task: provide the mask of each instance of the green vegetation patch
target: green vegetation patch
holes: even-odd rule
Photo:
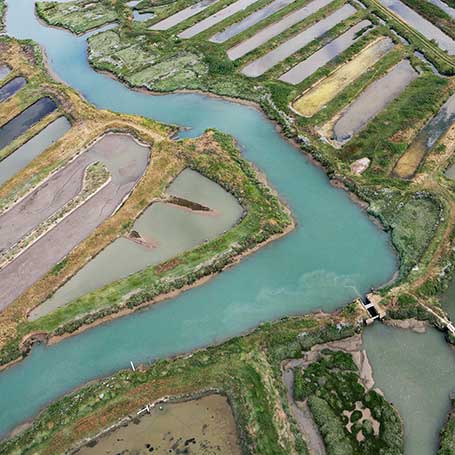
[[[0,0],[0,32],[4,30],[5,26],[4,21],[4,17],[6,9],[6,5],[5,0]]]
[[[438,202],[431,194],[424,192],[419,192],[407,194],[400,191],[386,188],[371,193],[369,212],[380,219],[386,228],[391,230],[392,241],[400,256],[400,272],[403,277],[416,266],[433,238],[442,217],[442,210]]]
[[[455,398],[452,397],[451,402],[452,409],[449,413],[447,421],[445,425],[441,431],[440,440],[440,447],[437,455],[453,455],[455,452]]]
[[[165,56],[143,36],[137,36],[133,39],[126,41],[121,41],[119,36],[114,30],[94,35],[89,40],[89,61],[98,68],[113,72],[133,86],[145,87],[155,91],[170,91],[180,89],[200,88],[199,79],[208,73],[208,68],[202,56],[193,52],[185,51],[169,56]]]
[[[300,401],[307,400],[314,419],[323,437],[328,455],[368,455],[372,454],[397,455],[404,453],[403,448],[404,438],[401,420],[395,409],[379,394],[373,390],[367,391],[360,381],[358,370],[350,354],[340,351],[325,350],[318,361],[312,363],[300,371],[296,371],[294,393],[295,399]]]
[[[120,8],[122,8],[122,3],[109,0],[102,0],[98,1],[88,0],[77,0],[63,3],[55,2],[36,2],[36,11],[39,17],[51,25],[66,28],[75,33],[83,33],[87,31],[118,20]],[[119,7],[114,6],[119,3]]]

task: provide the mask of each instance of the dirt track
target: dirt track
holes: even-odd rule
[[[85,170],[92,162],[100,161],[105,164],[111,175],[111,181],[93,197],[67,217],[15,260],[0,271],[0,311],[4,309],[45,274],[110,215],[132,189],[145,170],[148,162],[149,149],[136,143],[132,137],[116,134],[110,134],[104,137],[88,150],[73,161],[0,217],[0,250],[11,246],[64,205],[80,192]]]

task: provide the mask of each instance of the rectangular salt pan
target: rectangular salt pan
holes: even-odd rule
[[[278,63],[284,60],[300,49],[304,47],[317,38],[324,34],[339,23],[353,15],[357,11],[351,4],[346,4],[338,10],[282,44],[268,53],[247,65],[241,72],[249,77],[257,77],[269,70]]]
[[[205,19],[199,22],[185,30],[178,35],[181,38],[187,39],[193,37],[219,23],[225,19],[245,9],[256,2],[258,0],[238,0],[225,8],[217,12]]]
[[[349,106],[341,117],[336,123],[334,127],[334,137],[339,142],[344,143],[351,139],[353,135],[359,131],[391,102],[398,97],[411,82],[419,76],[407,59],[403,60],[385,75],[368,86],[366,90]]]
[[[0,88],[0,102],[2,102],[6,100],[12,96],[23,87],[24,87],[26,83],[26,79],[22,77],[16,77],[1,87]]]
[[[29,164],[32,160],[38,156],[48,148],[56,141],[60,139],[71,127],[71,125],[65,117],[60,117],[46,127],[40,132],[6,158],[0,162],[0,186],[18,172]]]
[[[452,18],[455,19],[455,8],[450,7],[450,6],[443,1],[441,0],[429,0],[432,4],[438,7],[442,10]]]
[[[256,33],[256,34],[228,50],[227,55],[232,61],[240,58],[255,49],[299,22],[300,22],[318,11],[332,2],[332,0],[314,0],[304,7],[297,10],[289,14],[279,21],[270,25]]]
[[[294,2],[296,0],[276,0],[263,8],[251,14],[241,21],[230,26],[210,38],[210,42],[222,43],[241,33],[254,25],[267,18]]]
[[[167,30],[199,13],[214,4],[220,0],[203,0],[182,10],[172,15],[153,25],[148,29],[152,30]]]
[[[367,20],[363,20],[335,39],[320,49],[305,60],[301,62],[282,75],[279,79],[282,81],[292,84],[298,84],[313,74],[319,69],[340,54],[349,48],[358,38],[357,34],[363,29],[371,25],[371,22]]]
[[[430,40],[435,40],[438,45],[449,53],[449,55],[455,55],[455,41],[430,22],[413,10],[399,0],[379,0],[383,5],[389,9],[417,31]]]
[[[57,106],[51,98],[46,97],[39,100],[0,128],[0,150],[20,136],[36,123],[55,110]]]

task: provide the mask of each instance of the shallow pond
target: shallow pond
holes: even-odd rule
[[[436,454],[438,443],[438,434],[446,419],[450,403],[449,394],[455,391],[455,354],[452,348],[446,343],[442,334],[433,329],[428,329],[426,334],[420,334],[407,330],[393,328],[377,323],[364,331],[364,346],[373,369],[375,383],[385,394],[386,398],[396,406],[404,421],[405,437],[405,455],[429,455]]]
[[[399,0],[378,0],[384,5],[400,17],[404,21],[417,30],[429,40],[434,40],[441,48],[445,50],[451,55],[455,55],[455,41],[430,22]]]
[[[136,10],[134,10],[133,13],[133,17],[135,21],[143,22],[153,18],[156,15],[153,13],[142,13]]]
[[[220,0],[203,0],[182,10],[170,16],[155,24],[150,27],[151,30],[166,30],[190,18],[214,4]]]
[[[353,204],[346,193],[331,186],[326,175],[279,135],[273,124],[254,108],[195,94],[177,94],[153,97],[130,89],[109,77],[95,72],[88,66],[86,40],[58,29],[45,27],[34,16],[34,0],[15,0],[9,3],[7,11],[7,31],[16,37],[36,39],[45,49],[52,69],[63,79],[99,107],[148,117],[189,127],[181,136],[197,136],[210,126],[235,135],[246,157],[265,172],[269,181],[290,206],[297,221],[297,229],[282,240],[273,243],[201,286],[147,310],[98,327],[53,346],[37,346],[24,361],[0,374],[0,434],[37,413],[40,407],[71,389],[91,379],[128,366],[130,361],[147,361],[190,350],[238,335],[264,321],[290,314],[304,313],[321,308],[327,311],[337,308],[362,293],[389,280],[398,266],[387,235],[379,230],[358,207]]]
[[[275,0],[263,8],[251,14],[242,20],[228,27],[224,30],[215,34],[209,40],[216,43],[222,43],[239,34],[256,24],[284,8],[294,2],[296,0]]]
[[[159,455],[177,454],[241,455],[242,453],[238,439],[236,425],[229,403],[225,397],[218,395],[210,395],[199,399],[177,403],[168,402],[157,405],[152,409],[150,414],[144,415],[137,420],[110,433],[101,439],[92,447],[84,447],[77,453],[81,455],[131,454],[140,455],[150,454]]]
[[[341,143],[348,141],[355,134],[365,126],[390,103],[401,94],[404,90],[418,75],[408,60],[404,60],[397,65],[385,75],[374,82],[365,89],[360,96],[353,101],[335,124],[334,129],[334,136],[337,141]]]
[[[149,266],[157,264],[218,236],[235,224],[242,214],[242,208],[233,196],[226,192],[218,185],[195,172],[189,169],[182,172],[168,188],[168,193],[203,205],[212,209],[213,213],[191,211],[175,205],[160,203],[154,203],[140,216],[133,226],[133,230],[139,233],[141,238],[154,247],[148,247],[125,238],[121,238],[115,241],[91,261],[66,283],[49,299],[30,313],[30,319],[34,320],[42,316],[80,296]]]
[[[249,77],[257,77],[269,70],[278,63],[287,58],[299,50],[307,45],[315,39],[322,36],[334,27],[354,14],[358,11],[351,4],[346,4],[325,18],[314,24],[258,59],[253,61],[243,68],[241,72]]]
[[[244,10],[256,2],[258,0],[238,0],[210,16],[195,24],[182,32],[178,34],[178,37],[186,39],[191,38],[204,31],[221,22],[227,18],[239,12]]]
[[[57,106],[53,100],[47,97],[45,97],[36,102],[0,128],[0,150],[20,136],[36,123],[55,110]]]
[[[52,122],[31,139],[12,153],[6,158],[0,162],[0,185],[1,185],[31,162],[35,158],[59,139],[72,127],[66,117],[60,117]]]
[[[6,77],[11,71],[11,69],[6,65],[0,64],[0,81]]]
[[[366,27],[370,26],[371,24],[370,20],[363,20],[338,37],[333,40],[306,59],[298,64],[282,75],[279,79],[290,84],[298,84],[310,76],[337,56],[349,48],[359,37],[359,32]]]
[[[228,50],[227,54],[231,60],[236,60],[250,52],[286,30],[311,15],[315,13],[332,2],[332,0],[313,0],[302,8],[292,12],[277,22],[270,25],[262,29],[251,37],[245,40]]]
[[[1,87],[0,88],[0,102],[2,102],[6,100],[12,96],[23,87],[25,86],[26,82],[27,82],[25,78],[21,77],[16,77]]]

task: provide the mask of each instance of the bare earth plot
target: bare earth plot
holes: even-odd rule
[[[25,198],[0,217],[0,249],[8,248],[18,241],[25,234],[45,220],[80,192],[85,170],[90,164],[99,161],[105,164],[111,175],[111,181],[87,202],[69,215],[9,264],[0,271],[0,280],[2,284],[0,291],[0,311],[5,308],[85,238],[104,220],[113,213],[116,208],[130,192],[143,173],[148,163],[148,149],[139,145],[129,136],[111,134],[104,137],[87,151],[79,156],[41,185]]]

